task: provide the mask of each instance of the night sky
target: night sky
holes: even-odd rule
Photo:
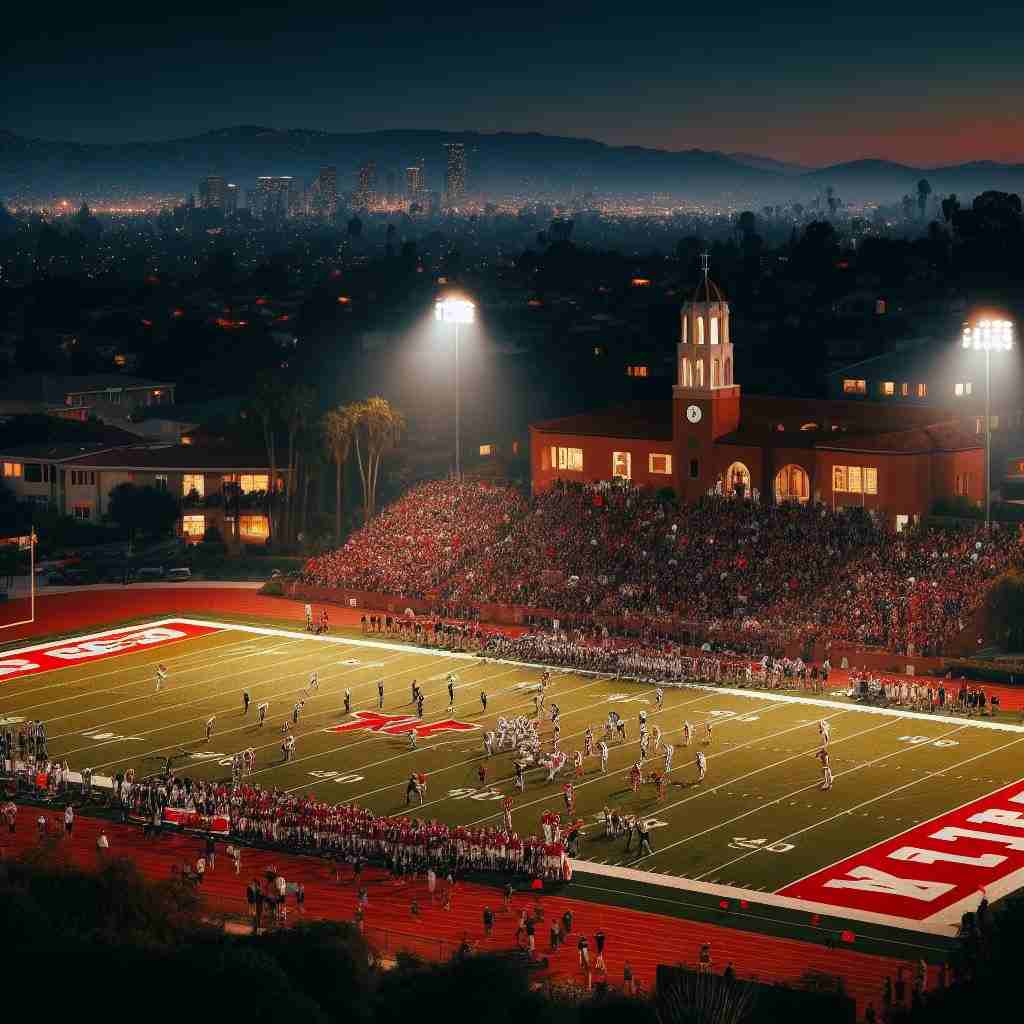
[[[468,6],[367,2],[365,16],[347,12],[353,4],[247,7],[220,14],[218,4],[80,4],[66,11],[22,4],[4,17],[5,91],[3,127],[23,135],[87,142],[178,138],[242,123],[345,132],[404,127],[522,131],[590,137],[614,144],[753,152],[814,166],[873,156],[928,166],[980,159],[1024,161],[1024,76],[1018,50],[1024,37],[1024,5],[978,3],[950,8],[935,3],[862,1],[845,5],[732,3],[695,11],[682,4]]]

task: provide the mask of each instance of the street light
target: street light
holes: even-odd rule
[[[985,427],[986,451],[984,490],[985,504],[985,522],[987,528],[990,523],[991,461],[991,430],[990,397],[991,380],[990,365],[992,352],[1008,351],[1012,350],[1014,327],[1012,321],[1003,319],[981,319],[970,325],[964,325],[961,343],[964,350],[985,351]]]
[[[459,326],[472,324],[475,320],[476,306],[467,299],[450,296],[438,300],[435,304],[435,319],[440,322],[453,324],[454,329],[455,373],[455,472],[457,478],[461,478],[460,424],[459,345]]]

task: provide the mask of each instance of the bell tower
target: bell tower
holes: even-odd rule
[[[702,279],[691,299],[682,305],[680,339],[677,349],[677,381],[673,389],[673,432],[675,456],[674,476],[677,494],[684,500],[695,500],[714,486],[718,472],[714,446],[717,439],[737,429],[740,421],[740,387],[734,383],[734,357],[730,335],[729,306],[718,286],[710,279],[708,253],[701,254]]]

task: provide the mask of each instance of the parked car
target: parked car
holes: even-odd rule
[[[192,577],[192,573],[190,568],[186,567],[177,567],[168,570],[165,577],[167,581],[189,581]]]

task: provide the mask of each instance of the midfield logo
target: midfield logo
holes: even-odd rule
[[[367,731],[391,735],[405,735],[413,731],[418,738],[429,738],[440,733],[476,731],[480,726],[451,719],[427,723],[413,716],[398,714],[389,714],[373,711],[360,711],[352,713],[352,721],[330,727],[326,731],[337,733],[344,733],[358,731]]]

